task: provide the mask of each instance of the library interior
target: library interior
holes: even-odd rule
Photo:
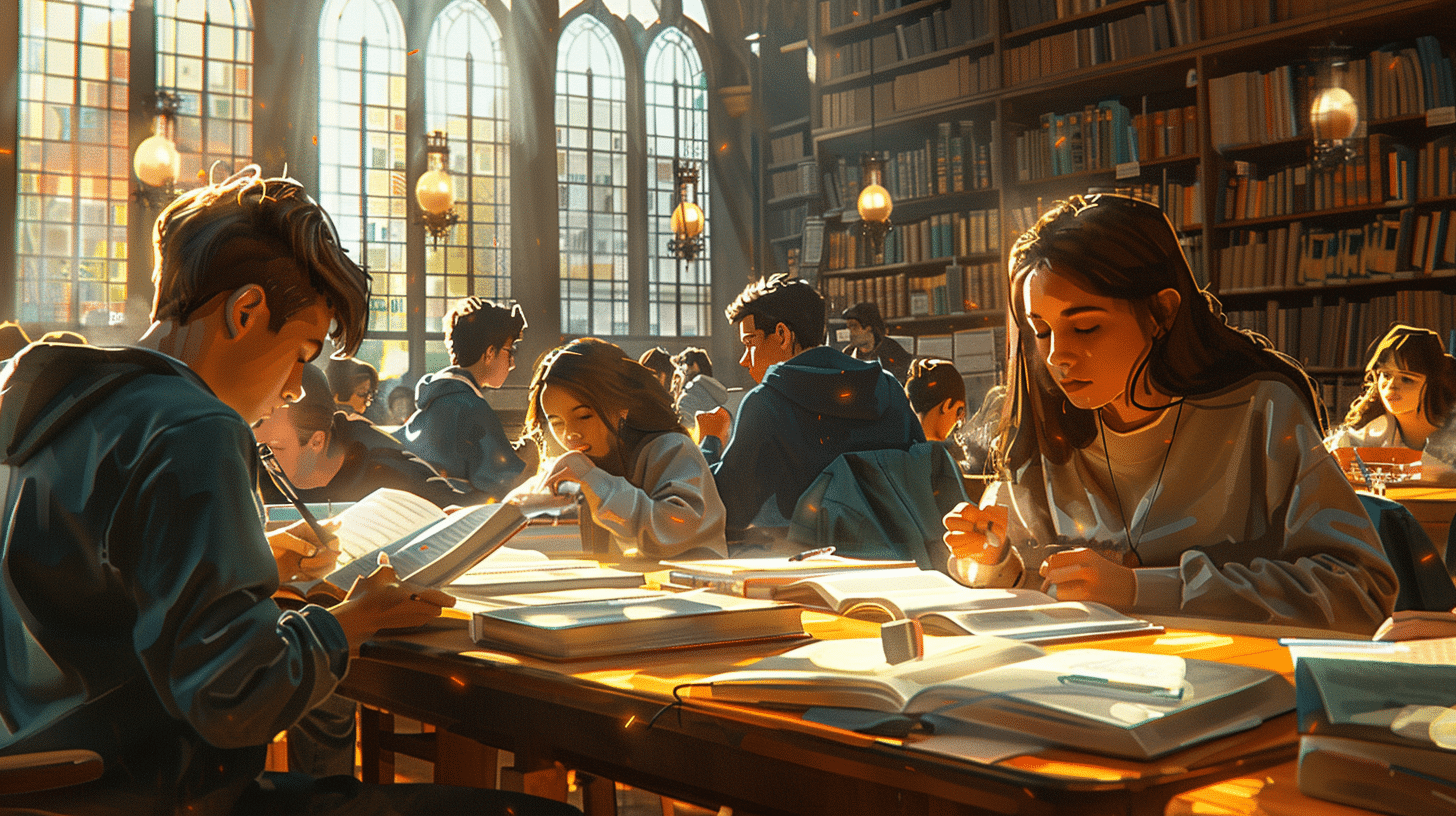
[[[621,814],[1456,814],[1456,6],[1447,0],[19,0],[0,12],[0,276],[0,641],[10,675],[0,686],[0,812],[351,812],[425,812],[380,789],[424,783],[479,791],[481,812]],[[338,811],[269,795],[341,776],[357,780]],[[122,621],[83,649],[72,604],[97,619]],[[248,724],[226,738],[215,719]]]

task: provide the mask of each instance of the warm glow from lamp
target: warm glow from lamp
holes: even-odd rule
[[[420,175],[415,188],[416,200],[423,211],[433,214],[442,214],[450,210],[455,203],[452,178],[444,169],[433,168]]]
[[[1343,140],[1351,138],[1354,134],[1359,120],[1359,111],[1354,98],[1348,91],[1338,86],[1322,89],[1311,104],[1310,117],[1314,138],[1318,140]]]
[[[671,230],[678,238],[690,239],[702,234],[704,227],[704,217],[702,209],[696,204],[690,201],[684,201],[678,205],[671,215]]]
[[[888,222],[893,208],[893,203],[887,190],[879,184],[871,183],[864,186],[859,195],[857,202],[857,209],[863,221]]]
[[[154,134],[141,142],[135,152],[133,165],[135,174],[143,183],[153,187],[161,188],[170,186],[176,179],[180,171],[180,157],[173,142],[164,135]]]

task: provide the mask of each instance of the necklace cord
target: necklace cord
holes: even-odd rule
[[[1137,548],[1137,542],[1132,537],[1116,483],[1116,479],[1111,466],[1111,460],[1107,445],[1107,434],[1099,408],[1096,412],[1104,453],[1104,459],[1120,518],[1122,522],[1129,548],[1140,567],[1143,562]],[[1171,451],[1171,447],[1180,422],[1184,402],[1181,398],[1177,403],[1178,409],[1162,463],[1153,489],[1148,511],[1144,516],[1138,539],[1145,533],[1152,506],[1158,496],[1161,483]]]

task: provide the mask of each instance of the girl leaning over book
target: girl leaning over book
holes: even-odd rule
[[[566,482],[581,484],[581,532],[585,551],[656,560],[671,557],[726,557],[725,510],[705,459],[678,419],[671,399],[653,372],[626,355],[617,345],[594,338],[583,338],[549,352],[536,370],[529,389],[524,431],[544,448],[546,429],[566,453],[543,463],[537,475],[506,497],[525,504],[544,494],[557,494]]]
[[[1456,421],[1452,420],[1456,402],[1456,359],[1447,353],[1436,331],[1396,323],[1373,346],[1366,365],[1363,391],[1352,403],[1342,425],[1325,440],[1330,450],[1341,447],[1398,447],[1421,451],[1423,481],[1456,482]]]
[[[1062,600],[1094,600],[1122,610],[1372,632],[1390,612],[1398,586],[1369,518],[1336,463],[1321,445],[1323,413],[1308,377],[1262,337],[1227,326],[1217,299],[1197,286],[1168,218],[1153,205],[1122,196],[1095,195],[1059,202],[1016,242],[1010,260],[1010,383],[992,458],[1007,481],[990,489],[980,508],[963,504],[945,518],[952,573],[971,585],[1040,585]]]

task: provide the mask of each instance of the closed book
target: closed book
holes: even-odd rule
[[[615,599],[520,607],[482,611],[471,615],[470,637],[479,645],[550,659],[573,659],[690,646],[804,636],[799,606],[702,592],[677,594],[664,592],[654,597]]]

